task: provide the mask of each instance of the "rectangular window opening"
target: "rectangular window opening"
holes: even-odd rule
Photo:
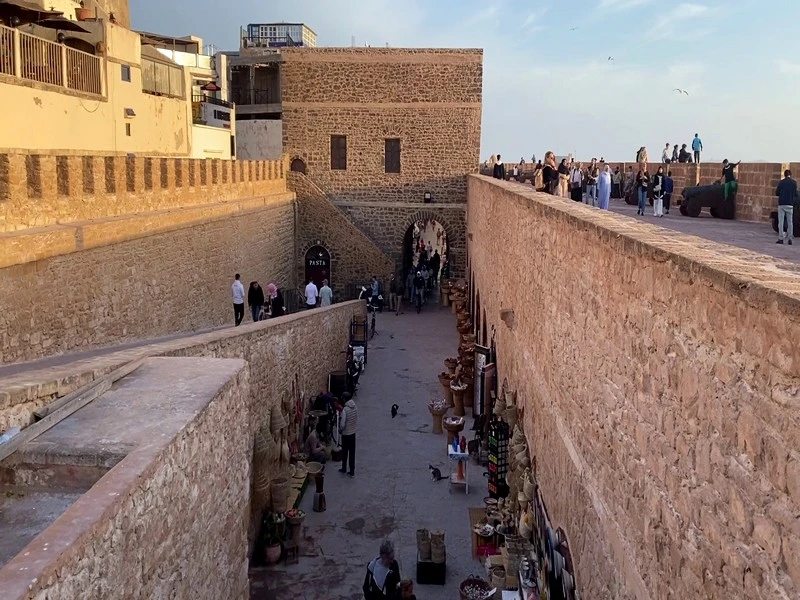
[[[331,170],[347,170],[347,136],[341,135],[331,135]]]
[[[131,67],[128,65],[121,65],[121,77],[122,81],[129,82],[131,82]]]
[[[385,173],[401,173],[401,155],[400,140],[395,138],[385,139]]]
[[[125,123],[125,130],[126,136],[131,136],[131,123]]]

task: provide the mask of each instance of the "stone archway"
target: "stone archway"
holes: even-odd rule
[[[318,287],[321,287],[324,280],[332,281],[331,274],[331,254],[323,245],[314,245],[307,249],[304,255],[304,283],[307,283],[311,278]]]
[[[404,234],[402,241],[402,251],[400,263],[404,273],[412,266],[408,252],[409,242],[412,241],[412,236],[415,225],[421,222],[433,222],[439,225],[444,235],[445,243],[447,250],[447,259],[449,263],[449,270],[451,277],[457,270],[455,260],[457,260],[453,253],[452,246],[453,234],[454,228],[450,222],[441,216],[438,212],[429,210],[420,210],[407,217],[405,221],[403,230]],[[443,260],[440,271],[441,276],[443,276],[445,264]]]
[[[290,171],[297,172],[304,174],[307,174],[307,166],[305,162],[302,158],[296,157],[291,160],[290,167]]]

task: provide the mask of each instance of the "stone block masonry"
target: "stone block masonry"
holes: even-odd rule
[[[555,526],[565,526],[576,561],[582,598],[800,598],[800,490],[797,485],[800,441],[797,413],[800,402],[800,277],[781,262],[695,238],[479,176],[469,177],[468,219],[470,267],[480,299],[475,308],[496,340],[500,378],[507,376],[523,404],[526,433],[538,460],[539,481]],[[502,309],[514,310],[513,329],[499,318]]]
[[[201,224],[7,268],[0,271],[0,363],[18,362],[58,354],[191,331],[232,322],[233,314],[230,288],[234,273],[239,272],[246,288],[250,281],[275,282],[289,294],[296,288],[294,262],[294,202],[290,196],[272,205],[239,212]]]

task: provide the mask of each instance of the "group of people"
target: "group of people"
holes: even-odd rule
[[[305,309],[312,309],[318,307],[330,306],[333,302],[333,294],[332,290],[328,284],[328,279],[323,279],[323,285],[318,288],[313,278],[309,278],[304,290]]]
[[[247,292],[247,303],[250,308],[253,321],[259,321],[264,319],[277,317],[285,314],[285,306],[283,296],[276,284],[270,282],[267,286],[267,296],[257,281],[252,281]],[[244,319],[245,291],[239,273],[236,273],[231,289],[233,302],[235,326],[239,326]]]
[[[667,142],[663,151],[661,161],[664,164],[679,163],[700,163],[700,156],[703,149],[702,141],[696,132],[691,144],[692,153],[687,150],[687,144],[682,144],[680,151],[675,143],[670,151],[670,143]],[[641,147],[637,153],[636,163],[647,163],[647,152],[645,147]]]

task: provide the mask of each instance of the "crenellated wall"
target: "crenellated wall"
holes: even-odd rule
[[[522,403],[527,437],[538,460],[539,481],[555,527],[563,526],[569,535],[582,597],[595,599],[730,598],[800,598],[800,421],[800,278],[793,266],[750,252],[710,242],[480,176],[469,177],[468,243],[480,317],[497,342],[499,378],[508,377]],[[504,309],[514,310],[512,328],[499,317]]]

